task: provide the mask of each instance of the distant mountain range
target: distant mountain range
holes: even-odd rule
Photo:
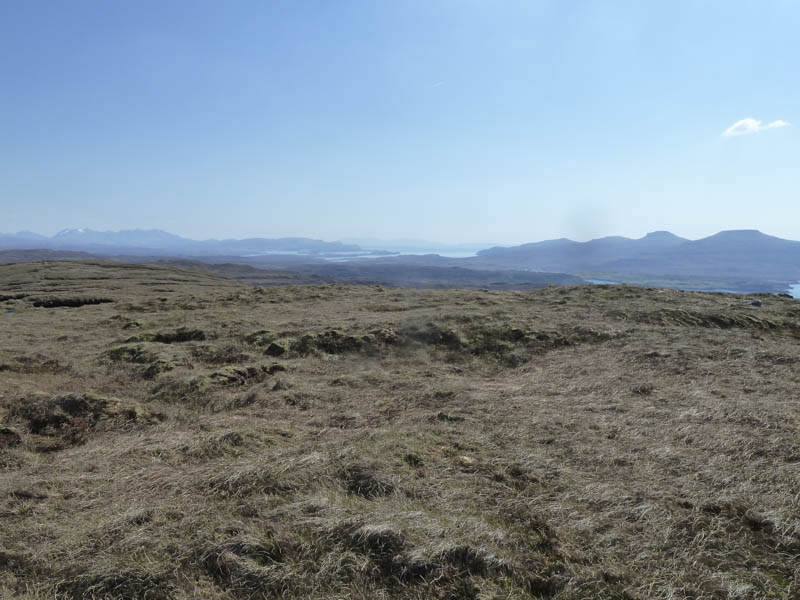
[[[546,271],[557,270],[584,271],[610,262],[647,254],[651,256],[669,251],[690,241],[665,231],[657,231],[638,239],[615,236],[599,238],[586,242],[575,242],[564,238],[520,245],[512,247],[496,247],[479,251],[478,257],[500,263]]]
[[[290,238],[268,239],[260,238],[213,240],[198,241],[185,238],[157,229],[146,230],[98,231],[83,228],[62,230],[52,237],[48,237],[26,231],[10,234],[0,234],[0,248],[17,249],[42,249],[65,250],[142,255],[165,254],[182,256],[247,255],[265,253],[285,253],[320,254],[353,253],[363,252],[360,246],[307,238]]]
[[[566,275],[557,281],[598,280],[690,289],[780,292],[800,280],[800,242],[773,237],[754,230],[725,231],[699,240],[689,240],[665,231],[652,232],[639,239],[614,236],[579,242],[562,238],[508,247],[494,247],[478,251],[476,256],[457,258],[428,254],[391,256],[390,246],[378,251],[379,240],[369,240],[372,250],[365,250],[359,245],[305,238],[257,238],[195,241],[160,230],[95,231],[88,229],[66,229],[49,238],[27,231],[11,234],[0,234],[0,249],[12,249],[16,252],[36,250],[40,257],[52,256],[47,252],[82,252],[105,257],[135,257],[139,260],[157,260],[161,258],[193,259],[211,263],[237,263],[259,268],[292,270],[339,280],[415,282],[433,286],[436,277],[463,284],[480,285],[489,275],[474,276],[458,271],[452,267],[495,273],[494,280],[499,285],[539,284],[544,280],[522,276],[519,272]],[[5,252],[6,261],[22,255]],[[348,261],[346,266],[329,261]],[[437,267],[431,271],[419,267]],[[500,271],[518,271],[500,275]]]
[[[693,241],[663,231],[651,233],[640,239],[606,237],[580,243],[564,239],[547,241],[506,248],[497,247],[478,252],[478,257],[470,260],[483,268],[508,268],[566,272],[590,278],[681,287],[718,288],[725,286],[742,291],[783,290],[790,284],[800,280],[800,242],[773,237],[754,230],[731,230]]]

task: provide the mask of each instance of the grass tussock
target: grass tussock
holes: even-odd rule
[[[104,397],[89,393],[58,396],[36,395],[16,398],[7,403],[5,419],[21,425],[21,429],[31,435],[30,447],[36,451],[56,451],[68,447],[85,443],[92,433],[99,430],[119,430],[158,423],[164,419],[163,414],[137,404]],[[17,444],[24,439],[17,434]]]

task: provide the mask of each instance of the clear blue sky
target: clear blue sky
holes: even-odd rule
[[[614,234],[636,237],[658,228],[696,239],[729,228],[751,228],[800,240],[800,69],[800,3],[791,1],[435,0],[73,1],[0,0],[0,232],[29,229],[50,235],[65,226],[109,229],[157,227],[194,238],[298,235],[332,239],[361,236],[514,243],[566,236],[580,240]]]

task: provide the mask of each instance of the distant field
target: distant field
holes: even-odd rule
[[[555,598],[569,600],[583,598],[797,598],[800,587],[800,306],[796,300],[764,294],[744,296],[625,286],[555,286],[533,291],[427,290],[320,284],[260,288],[190,267],[63,261],[0,265],[0,598],[212,599],[301,598]]]

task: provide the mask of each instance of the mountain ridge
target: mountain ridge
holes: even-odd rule
[[[414,274],[419,267],[457,267],[487,271],[508,270],[567,274],[591,280],[614,281],[691,289],[718,289],[748,291],[784,291],[800,279],[800,241],[782,239],[754,229],[725,230],[697,240],[686,239],[664,230],[652,231],[641,237],[607,236],[583,242],[560,238],[505,247],[497,246],[481,250],[473,257],[449,257],[436,254],[402,254],[391,257],[388,252],[364,249],[359,246],[299,237],[208,240],[191,240],[159,229],[110,231],[103,232],[83,228],[63,230],[51,238],[41,238],[31,231],[0,235],[0,249],[88,252],[98,256],[166,257],[217,262],[221,260],[265,268],[287,268],[315,264],[317,272],[336,271],[333,266],[321,267],[321,263],[344,261],[360,268],[366,279],[389,264],[404,265]]]
[[[135,254],[150,253],[154,251],[184,254],[214,255],[244,253],[256,254],[263,252],[331,253],[362,252],[359,246],[302,237],[227,239],[192,240],[160,229],[133,229],[114,231],[100,231],[87,228],[66,228],[50,237],[42,236],[29,231],[9,234],[0,233],[0,248],[39,249],[90,251],[112,251],[119,254]]]
[[[495,248],[480,252],[476,260],[485,268],[537,269],[575,274],[586,278],[672,287],[694,287],[748,290],[783,290],[800,279],[800,241],[788,240],[765,234],[757,230],[725,230],[697,240],[688,240],[667,232],[653,232],[641,238],[600,238],[584,242],[563,242],[556,246],[543,242],[507,248]]]

